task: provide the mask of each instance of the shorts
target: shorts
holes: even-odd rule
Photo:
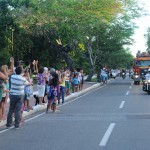
[[[70,89],[71,84],[70,83],[69,81],[65,81],[66,88],[69,89]]]
[[[38,93],[38,97],[44,97],[45,93],[45,85],[37,85]]]
[[[56,100],[57,97],[53,98],[48,98],[48,103],[49,105],[52,101],[52,104],[57,102],[57,98]]]
[[[30,97],[30,94],[25,94],[24,99],[25,100],[27,100],[28,101]]]

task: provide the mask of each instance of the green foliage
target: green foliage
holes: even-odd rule
[[[9,52],[5,49],[1,49],[0,54],[0,67],[3,65],[5,65],[9,63],[10,61],[9,57],[10,59],[10,55]]]
[[[6,42],[8,42],[6,37],[8,36],[9,32],[8,30],[11,25],[13,24],[13,20],[11,16],[7,7],[7,2],[5,1],[0,1],[0,49],[2,49],[6,48],[8,43]]]
[[[147,40],[147,43],[146,43],[149,51],[150,49],[150,28],[148,28],[146,36]]]
[[[115,68],[113,69],[118,68],[131,68],[133,61],[133,57],[128,51],[122,50],[123,51],[118,51],[116,54],[115,52],[111,54],[111,55],[108,60],[108,66],[111,68]]]
[[[116,64],[113,61],[116,57],[128,54],[128,52],[125,52],[123,46],[127,44],[131,44],[134,40],[130,39],[134,32],[135,26],[132,22],[132,18],[139,17],[139,8],[134,0],[128,0],[126,4],[121,3],[120,0],[82,0],[67,0],[63,1],[53,0],[12,0],[8,3],[14,8],[8,10],[7,3],[3,1],[0,13],[1,14],[0,19],[0,48],[7,48],[9,53],[14,55],[16,59],[31,60],[38,59],[41,64],[39,65],[48,66],[59,68],[66,66],[70,63],[69,58],[73,59],[74,67],[81,67],[87,71],[88,73],[91,67],[91,62],[90,58],[95,59],[97,66],[106,64],[115,68]],[[11,26],[15,28],[14,35],[14,52],[11,52],[11,32],[8,28]],[[93,36],[96,40],[92,41]],[[92,51],[90,56],[89,49]],[[116,61],[121,63],[120,59]],[[125,63],[121,64],[124,66]],[[126,62],[131,60],[127,60]]]

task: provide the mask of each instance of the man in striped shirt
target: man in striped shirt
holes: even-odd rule
[[[9,111],[7,117],[7,125],[6,123],[7,128],[11,127],[12,123],[13,112],[14,114],[15,112],[15,128],[17,129],[19,128],[21,112],[22,105],[23,101],[24,93],[24,87],[25,85],[29,85],[29,82],[26,80],[27,79],[21,76],[22,70],[22,68],[21,67],[17,67],[15,71],[16,71],[16,74],[11,76],[11,81],[10,98],[10,104]]]

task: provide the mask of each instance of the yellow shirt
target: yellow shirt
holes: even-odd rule
[[[65,88],[65,82],[66,78],[64,77],[62,80],[61,84],[60,85],[60,86],[64,86]]]

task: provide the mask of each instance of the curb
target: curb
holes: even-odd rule
[[[75,93],[73,93],[69,96],[65,97],[65,101],[67,101],[73,98],[75,98],[79,97],[79,96],[84,94],[88,92],[88,91],[92,91],[91,90],[99,87],[102,86],[101,83],[97,83],[88,88],[83,90],[83,91]],[[33,110],[31,110],[28,112],[24,111],[22,116],[23,118],[35,113],[39,111],[41,111],[45,109],[46,111],[47,104],[43,105],[41,105],[33,106]],[[0,123],[0,127],[5,125],[6,124],[6,120],[1,122]],[[112,80],[107,81],[109,82]]]

